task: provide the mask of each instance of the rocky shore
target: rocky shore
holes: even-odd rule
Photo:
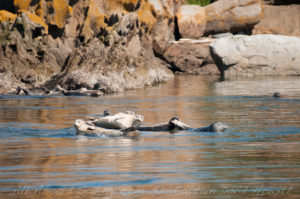
[[[116,1],[96,0],[2,0],[0,8],[0,94],[14,93],[19,94],[48,94],[55,90],[64,94],[83,94],[98,96],[104,93],[117,92],[135,88],[141,88],[161,83],[177,74],[228,75],[300,75],[300,28],[300,19],[298,15],[300,8],[297,1],[225,0],[219,0],[203,7],[196,5],[188,5],[185,0],[120,0]]]

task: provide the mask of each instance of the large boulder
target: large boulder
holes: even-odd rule
[[[229,31],[235,33],[241,31],[247,33],[251,33],[253,26],[259,22],[263,15],[263,9],[261,0],[219,0],[205,7],[206,17],[206,24],[205,33],[210,34],[223,32],[227,32]]]
[[[184,5],[179,8],[179,9],[176,14],[179,31],[181,37],[184,38],[198,39],[199,38],[203,35],[205,28],[206,23],[205,14],[205,9],[200,6],[196,5]]]
[[[188,40],[186,41],[181,41],[172,43],[167,49],[163,55],[163,58],[170,64],[173,71],[177,71],[188,74],[203,74],[218,75],[219,73],[215,64],[209,52],[209,45],[206,43],[200,43],[199,40]]]
[[[255,26],[252,32],[254,34],[279,34],[283,35],[296,36],[300,37],[300,5],[299,5],[276,6],[266,5],[265,4],[263,14],[264,12],[264,16],[260,22],[256,25]]]
[[[238,75],[243,76],[266,75],[300,75],[300,38],[277,35],[269,35],[258,35],[250,36],[238,35],[219,39],[210,45],[210,52],[220,71],[223,76],[236,76]]]

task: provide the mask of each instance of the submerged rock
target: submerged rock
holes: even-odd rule
[[[263,75],[300,75],[300,38],[277,35],[257,35],[251,36],[238,35],[219,39],[210,45],[211,54],[223,76],[233,76],[240,75],[244,76]]]

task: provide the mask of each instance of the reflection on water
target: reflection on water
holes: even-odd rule
[[[108,95],[100,98],[81,97],[15,98],[4,96],[0,97],[0,198],[97,198],[101,197],[172,198],[197,198],[204,196],[211,198],[240,198],[245,196],[258,197],[297,198],[300,193],[300,119],[300,78],[273,77],[266,79],[236,79],[220,82],[214,78],[194,76],[181,76],[171,80],[165,84],[152,88],[132,90],[121,94]],[[145,116],[145,125],[151,125],[167,120],[175,115],[185,122],[195,127],[206,126],[213,122],[220,121],[225,123],[230,127],[227,133],[205,133],[181,132],[177,134],[169,134],[165,132],[143,132],[138,139],[117,138],[113,139],[77,136],[72,126],[74,119],[102,114],[103,110],[108,108],[113,112],[131,110]],[[284,93],[288,97],[279,99],[272,98],[271,94],[276,91]]]

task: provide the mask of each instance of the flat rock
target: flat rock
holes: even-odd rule
[[[269,35],[254,35],[252,36],[238,35],[219,39],[210,44],[210,52],[222,75],[229,76],[278,75],[300,75],[300,38],[280,35]]]

